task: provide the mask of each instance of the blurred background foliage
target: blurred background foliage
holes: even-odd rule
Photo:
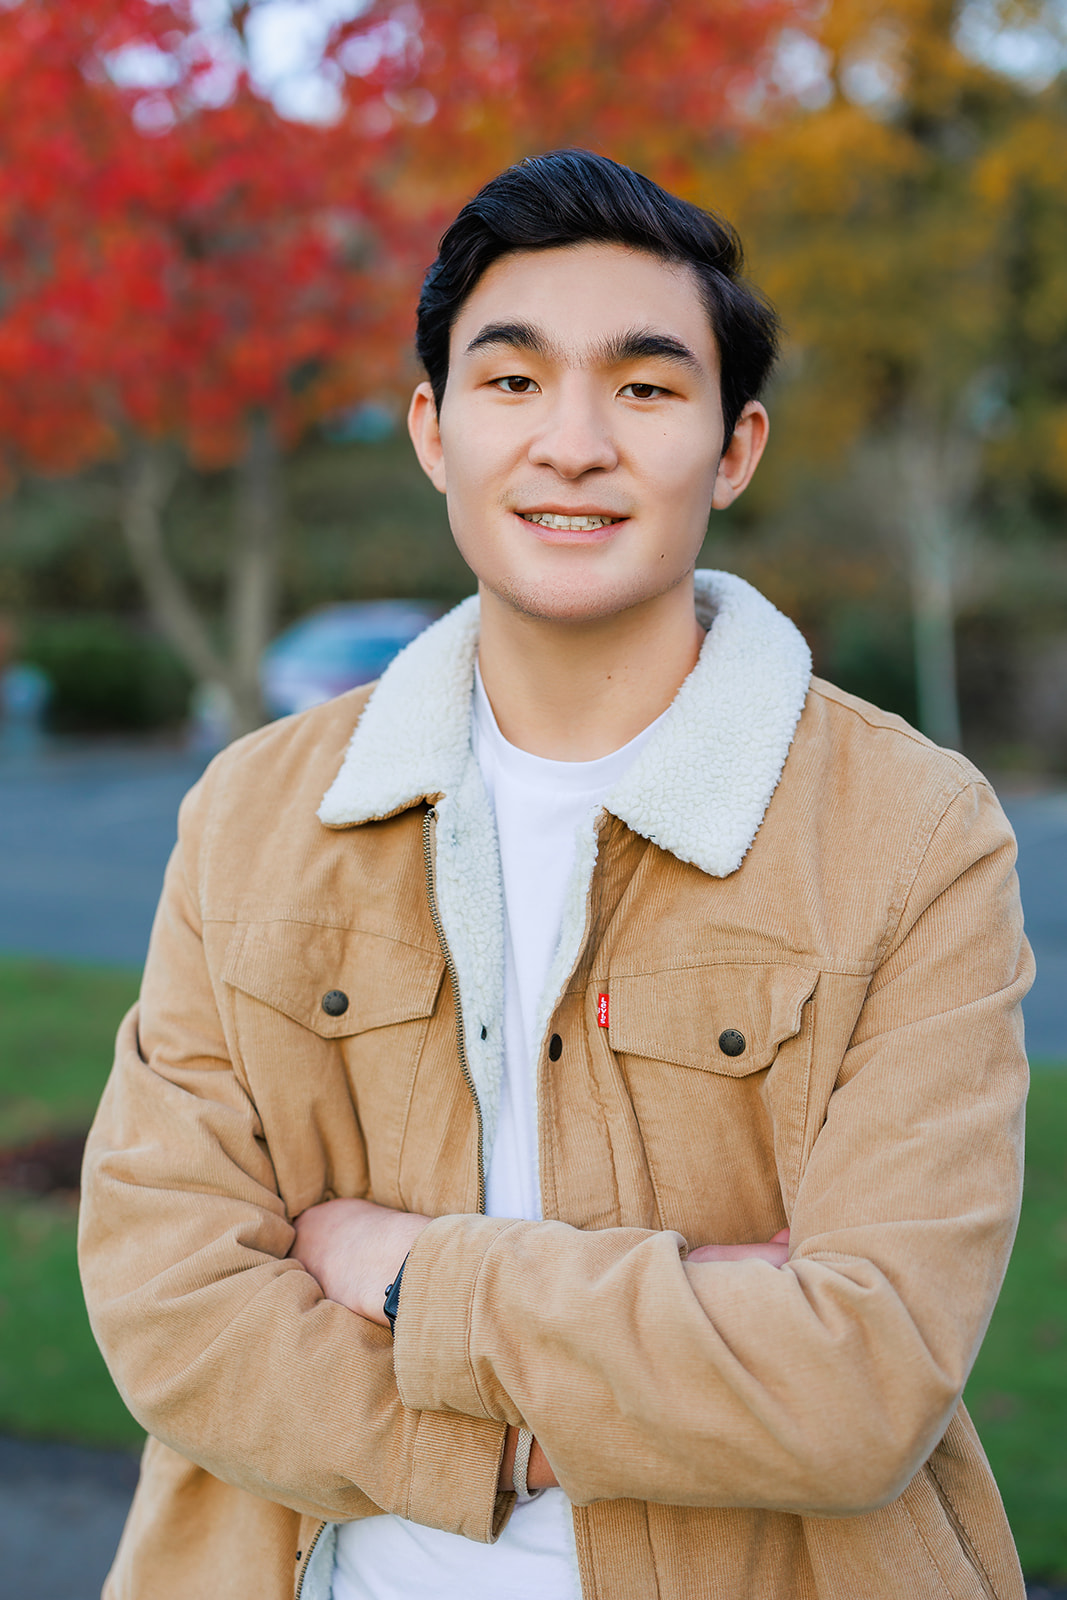
[[[789,341],[771,396],[773,447],[746,498],[713,522],[703,559],[749,576],[807,630],[820,671],[1002,771],[1067,771],[1067,167],[1066,19],[1061,0],[662,0],[480,0],[431,0],[417,13],[395,2],[307,4],[318,30],[290,72],[263,70],[273,0],[215,8],[134,0],[91,0],[76,16],[58,0],[23,0],[0,13],[0,281],[0,440],[8,490],[0,512],[0,607],[12,647],[51,670],[80,653],[83,674],[106,682],[121,646],[156,688],[115,702],[116,727],[174,720],[193,681],[223,687],[238,730],[262,716],[254,667],[280,623],[325,600],[408,596],[450,603],[472,587],[449,538],[443,504],[420,476],[398,424],[416,371],[410,349],[413,301],[440,228],[478,184],[512,158],[575,141],[628,161],[740,226],[754,276],[781,310]],[[52,703],[60,725],[103,725],[62,691]],[[56,630],[62,617],[79,618],[65,655]],[[149,666],[147,629],[161,642]]]

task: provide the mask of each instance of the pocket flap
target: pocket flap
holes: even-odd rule
[[[222,973],[224,981],[322,1036],[335,1038],[430,1015],[434,1008],[445,966],[440,951],[431,951],[368,932],[290,922],[244,924],[234,931]],[[324,1010],[324,996],[338,993],[347,1003],[339,1015]]]
[[[611,978],[609,1041],[613,1050],[732,1076],[743,1076],[769,1066],[782,1042],[800,1032],[802,1007],[814,992],[819,975],[817,970],[777,964],[739,964],[665,970],[661,972]]]

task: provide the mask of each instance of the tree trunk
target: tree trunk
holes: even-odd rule
[[[258,412],[249,421],[249,442],[239,467],[234,536],[229,575],[228,616],[235,735],[255,728],[268,719],[260,685],[260,661],[276,625],[279,597],[281,541],[280,494],[277,442],[268,417]]]
[[[214,691],[226,706],[231,739],[258,726],[267,719],[259,681],[260,659],[276,625],[280,563],[280,503],[277,445],[268,419],[257,415],[250,420],[248,447],[239,468],[228,586],[226,651],[218,649],[166,548],[163,511],[177,476],[177,464],[164,445],[138,440],[130,445],[123,475],[120,520],[133,565],[144,590],[155,620],[197,682]]]
[[[213,644],[182,579],[166,552],[162,513],[177,476],[176,464],[161,444],[137,440],[130,448],[125,460],[120,503],[120,521],[130,556],[156,621],[194,677],[200,682],[226,686],[228,678],[227,664]]]
[[[909,547],[919,728],[938,744],[959,749],[961,739],[955,647],[956,601],[955,597],[953,536],[942,506],[930,501],[909,507]]]
[[[912,603],[919,724],[923,732],[938,744],[959,749],[961,734],[955,650],[958,551],[964,512],[972,494],[977,475],[977,444],[964,429],[943,428],[921,416],[911,418],[900,428],[895,451],[901,525],[906,537]]]

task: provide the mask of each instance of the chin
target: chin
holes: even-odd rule
[[[686,580],[690,569],[668,575],[656,572],[654,580],[647,574],[618,575],[611,578],[573,575],[526,580],[516,575],[509,575],[484,584],[501,602],[522,615],[540,620],[568,623],[594,622],[615,616],[658,598]]]

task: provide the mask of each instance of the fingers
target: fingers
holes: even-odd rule
[[[770,1242],[741,1245],[705,1245],[690,1251],[687,1258],[688,1262],[733,1261],[754,1259],[766,1261],[777,1268],[785,1265],[788,1259],[788,1244]]]
[[[687,1259],[692,1262],[721,1261],[732,1261],[750,1259],[765,1260],[777,1268],[787,1263],[790,1233],[788,1228],[783,1228],[767,1243],[757,1242],[740,1245],[729,1245],[707,1244],[690,1251]]]

